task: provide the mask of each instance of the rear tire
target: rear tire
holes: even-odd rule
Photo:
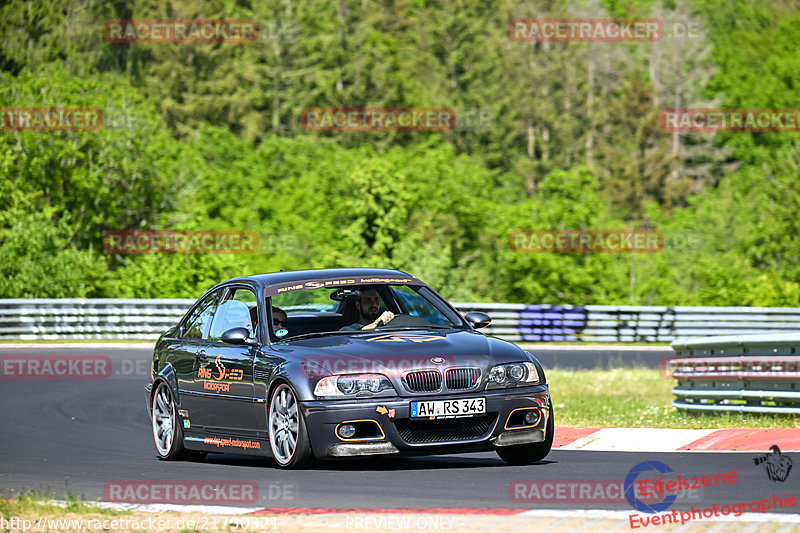
[[[551,405],[547,424],[545,440],[541,442],[511,446],[497,447],[496,451],[499,457],[505,462],[512,465],[525,465],[543,460],[549,453],[552,447],[554,431],[554,419],[552,406]]]
[[[281,383],[272,393],[267,414],[267,419],[269,430],[269,440],[273,457],[278,467],[286,469],[301,469],[311,467],[315,462],[303,415],[299,408],[299,403],[293,389],[285,383]]]
[[[183,434],[178,420],[177,411],[171,390],[165,382],[161,381],[157,386],[152,402],[152,410],[151,414],[153,435],[158,457],[163,460],[183,460],[188,453],[183,444]]]

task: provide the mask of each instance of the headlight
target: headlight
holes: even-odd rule
[[[494,366],[490,371],[489,376],[489,380],[497,383],[501,383],[505,381],[506,375],[506,370],[505,366]]]
[[[527,362],[522,362],[495,366],[490,369],[487,384],[487,389],[508,387],[529,384],[538,384],[540,380],[536,367],[533,363]]]
[[[325,377],[318,382],[314,391],[315,396],[322,397],[346,396],[355,395],[361,392],[369,392],[375,394],[379,393],[385,390],[390,390],[394,391],[392,384],[387,377],[381,374],[348,374],[346,375],[337,375]]]

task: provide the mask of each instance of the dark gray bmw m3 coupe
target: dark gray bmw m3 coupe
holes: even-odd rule
[[[535,357],[514,344],[480,334],[478,330],[491,322],[489,315],[474,311],[463,315],[424,282],[399,270],[359,268],[283,272],[235,278],[220,283],[203,295],[180,321],[156,341],[152,365],[152,378],[145,391],[157,453],[162,460],[201,457],[208,453],[234,453],[272,457],[280,468],[304,468],[316,460],[371,455],[425,455],[494,450],[506,463],[524,464],[542,460],[551,450],[554,429],[553,410],[544,371]]]

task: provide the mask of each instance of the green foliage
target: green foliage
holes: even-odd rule
[[[51,212],[55,223],[67,214],[73,232],[72,239],[83,248],[100,245],[103,230],[146,227],[157,222],[161,213],[175,207],[177,194],[191,175],[184,161],[187,147],[175,141],[167,131],[151,106],[143,102],[138,93],[117,76],[97,75],[81,78],[72,77],[58,66],[48,66],[38,74],[26,73],[14,78],[6,76],[0,88],[0,100],[8,107],[54,107],[99,109],[106,119],[98,131],[27,131],[5,132],[0,137],[0,168],[4,169],[0,189],[0,227],[9,225],[28,213]]]
[[[11,227],[0,231],[0,293],[6,298],[42,298],[97,297],[105,277],[106,263],[94,251],[77,249],[74,244],[69,243],[70,229],[65,220],[53,224],[50,218],[41,214],[33,214],[24,218]]]
[[[790,2],[637,0],[513,1],[379,1],[343,0],[160,2],[140,0],[128,4],[69,0],[58,5],[12,0],[0,7],[0,107],[98,107],[104,111],[104,127],[90,132],[0,131],[0,296],[193,297],[220,280],[237,275],[286,269],[347,266],[397,267],[418,275],[451,299],[581,304],[592,303],[671,305],[800,305],[800,246],[796,215],[800,206],[800,147],[797,133],[671,134],[659,129],[660,108],[700,106],[800,108],[799,9]],[[692,39],[666,38],[657,43],[526,43],[509,40],[507,23],[515,17],[659,17],[698,24],[700,35]],[[494,120],[477,128],[438,132],[307,132],[298,121],[304,107],[467,107],[492,112]],[[107,255],[101,241],[106,230],[251,230],[259,235],[258,253],[237,255]],[[512,252],[507,238],[514,229],[657,229],[665,235],[664,250],[650,254],[536,254]],[[103,23],[111,19],[256,19],[261,31],[256,43],[109,43],[102,38]]]

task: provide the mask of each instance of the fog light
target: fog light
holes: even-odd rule
[[[530,410],[525,414],[524,419],[526,425],[535,425],[539,420],[539,415],[538,411],[534,410]]]
[[[351,438],[355,435],[356,429],[354,425],[348,424],[344,424],[338,427],[338,432],[339,436],[346,439]]]

